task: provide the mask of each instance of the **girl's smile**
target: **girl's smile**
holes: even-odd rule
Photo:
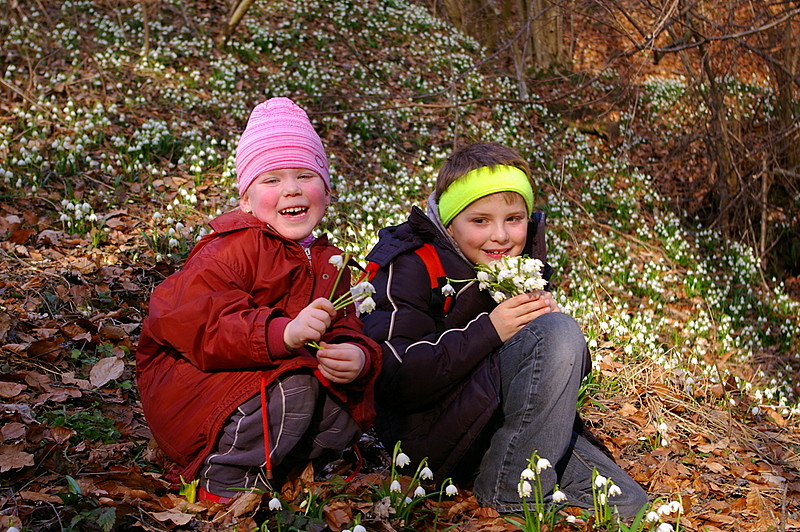
[[[330,196],[322,177],[315,172],[307,169],[280,169],[266,172],[258,176],[248,188],[240,202],[240,208],[246,212],[250,212],[260,220],[268,224],[281,235],[292,240],[298,241],[308,237],[323,218]]]

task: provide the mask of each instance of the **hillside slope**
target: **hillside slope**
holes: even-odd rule
[[[548,214],[550,256],[560,303],[581,322],[596,360],[581,409],[591,428],[656,501],[682,500],[681,530],[800,530],[800,306],[779,282],[763,278],[752,250],[683,220],[658,193],[646,166],[634,164],[630,153],[642,144],[658,145],[671,127],[658,120],[670,79],[641,87],[652,113],[632,113],[620,99],[618,137],[591,135],[539,96],[520,103],[515,84],[475,41],[462,35],[420,7],[406,2],[288,1],[256,2],[227,47],[216,44],[225,18],[221,2],[122,3],[109,0],[24,3],[2,0],[0,104],[0,298],[0,396],[3,402],[0,450],[0,526],[21,523],[33,530],[52,530],[72,520],[88,530],[110,520],[114,529],[213,528],[232,521],[217,509],[190,505],[161,482],[166,460],[151,446],[133,382],[133,352],[151,288],[179,266],[211,217],[237,205],[232,152],[252,106],[269,96],[291,96],[308,109],[328,149],[337,200],[325,221],[337,244],[363,258],[381,227],[403,221],[411,205],[425,203],[439,165],[455,144],[472,140],[499,141],[514,146],[530,160],[540,185],[536,205]],[[465,497],[445,519],[463,530],[502,530],[502,519],[476,507]],[[355,500],[347,507],[381,529],[369,502]],[[256,526],[265,518],[250,506],[236,517]],[[362,475],[362,487],[383,477]]]

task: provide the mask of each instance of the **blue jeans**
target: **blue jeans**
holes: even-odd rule
[[[540,457],[548,459],[553,466],[541,472],[542,487],[546,502],[550,500],[555,484],[567,497],[566,505],[592,508],[592,471],[595,467],[600,474],[612,480],[622,491],[621,495],[609,498],[609,504],[616,505],[622,517],[633,517],[648,501],[645,491],[609,457],[576,429],[579,425],[576,408],[579,387],[590,366],[585,339],[579,326],[572,317],[562,313],[550,313],[538,317],[505,343],[500,350],[502,424],[492,437],[489,449],[483,457],[473,491],[483,506],[491,506],[502,512],[521,512],[521,501],[518,491],[520,476],[535,449]]]

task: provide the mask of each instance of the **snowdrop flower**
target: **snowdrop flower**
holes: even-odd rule
[[[673,532],[673,529],[674,530],[672,525],[668,523],[662,523],[657,527],[656,532]]]
[[[282,509],[282,505],[280,501],[277,497],[274,497],[269,501],[268,506],[269,510],[273,511]]]
[[[452,285],[448,283],[448,284],[444,285],[441,290],[443,295],[446,296],[453,296],[457,293],[456,292]]]
[[[342,268],[344,264],[342,255],[334,255],[330,257],[328,262],[333,265],[338,269]]]
[[[616,485],[611,485],[609,488],[608,492],[608,496],[611,497],[621,495],[622,492],[620,488]]]
[[[514,272],[509,269],[501,269],[497,274],[497,278],[498,282],[514,277]]]
[[[409,497],[406,496],[404,500],[404,503],[407,505],[413,502],[413,500]]]
[[[664,504],[660,506],[659,506],[657,510],[656,510],[659,515],[667,515],[671,514],[672,510],[670,504]]]
[[[553,493],[552,498],[553,502],[557,502],[555,503],[562,502],[566,500],[567,500],[567,496],[561,491],[557,490]]]
[[[176,248],[179,246],[179,242],[178,240],[174,238],[170,238],[168,242],[168,247],[171,248]]]
[[[504,293],[500,291],[495,291],[492,295],[493,300],[497,303],[500,303],[506,299],[507,299],[507,297]]]
[[[645,520],[648,522],[654,522],[660,520],[659,514],[654,511],[650,511],[650,512],[646,514]]]
[[[453,496],[457,494],[458,490],[454,484],[450,483],[445,489],[445,493],[449,496]]]
[[[480,271],[478,272],[477,273],[477,279],[482,283],[486,283],[490,280],[490,276],[488,272],[484,271]]]
[[[400,492],[402,489],[399,481],[397,480],[393,480],[390,486],[390,491],[395,492]]]
[[[431,479],[433,478],[433,474],[432,470],[428,467],[426,465],[420,472],[419,477],[422,479]]]
[[[605,493],[600,493],[598,496],[598,498],[600,505],[605,505],[607,502],[607,497]]]
[[[354,300],[362,299],[366,297],[370,296],[375,293],[375,288],[369,281],[364,281],[351,288],[351,293]]]
[[[598,475],[595,479],[594,483],[597,488],[601,488],[602,487],[608,482],[607,478],[601,475]]]
[[[400,468],[401,468],[407,465],[411,462],[410,458],[405,453],[401,452],[396,456],[395,463],[395,465]]]
[[[66,213],[62,214],[61,213],[60,220],[62,222],[68,222],[70,218],[69,217]]]
[[[683,508],[681,502],[677,501],[671,501],[669,504],[670,507],[672,512],[678,513],[683,511]]]
[[[543,267],[543,263],[538,259],[528,258],[523,261],[521,269],[524,273],[529,274],[540,271]]]
[[[536,465],[537,473],[541,473],[542,471],[551,467],[553,467],[552,466],[548,459],[544,458],[539,458]]]
[[[518,488],[518,492],[521,497],[525,498],[530,497],[532,491],[532,487],[529,481],[524,480],[520,482]]]
[[[422,486],[418,486],[415,490],[413,495],[415,496],[413,497],[423,497],[427,494],[425,490]]]
[[[526,468],[521,474],[521,479],[534,480],[535,478],[535,474],[530,468]]]
[[[367,297],[360,303],[358,309],[359,313],[366,314],[372,312],[376,307],[375,302],[372,297]]]
[[[366,532],[366,531],[365,527],[359,524],[357,526],[356,524],[352,530],[352,532]]]

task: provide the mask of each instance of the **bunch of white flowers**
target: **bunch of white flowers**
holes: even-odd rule
[[[491,290],[493,299],[498,303],[517,295],[543,289],[547,283],[542,274],[544,266],[541,260],[525,256],[506,256],[498,260],[493,261],[486,265],[482,264],[476,264],[477,278],[480,290]]]
[[[331,299],[335,310],[339,310],[351,304],[356,304],[357,310],[359,314],[363,314],[368,313],[375,309],[375,302],[371,296],[375,291],[373,285],[367,281],[363,281],[352,287],[338,298],[334,300],[332,299],[334,295],[342,274],[344,267],[347,266],[350,259],[350,254],[345,254],[345,256],[335,255],[330,258],[329,262],[339,270],[339,274],[336,279],[329,298]]]

